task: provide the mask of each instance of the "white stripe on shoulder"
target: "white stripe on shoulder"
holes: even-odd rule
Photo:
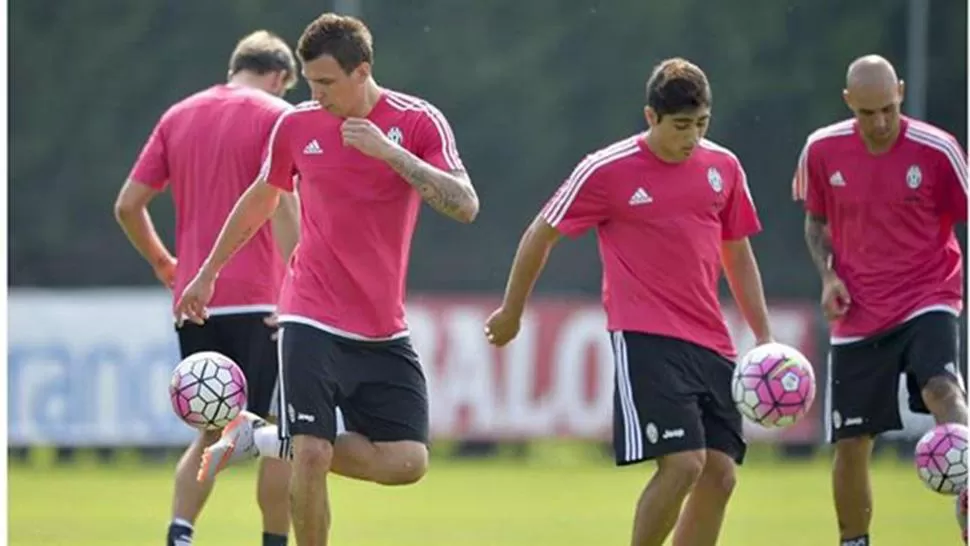
[[[926,123],[911,120],[904,137],[917,143],[942,153],[947,159],[953,169],[957,179],[966,194],[968,189],[967,170],[967,158],[955,137],[944,131]]]
[[[275,123],[270,133],[266,149],[267,150],[266,157],[260,169],[257,179],[265,181],[271,172],[273,151],[276,139],[279,129],[286,118],[302,112],[308,111],[312,109],[305,102],[281,113]],[[317,109],[320,107],[317,103]]]
[[[389,105],[400,111],[417,111],[423,113],[431,121],[437,132],[441,143],[442,154],[451,170],[463,170],[463,166],[459,156],[455,137],[450,126],[442,112],[428,101],[392,90],[386,90],[386,98]]]
[[[799,155],[795,174],[792,184],[792,192],[793,200],[805,200],[807,196],[809,179],[808,166],[808,157],[810,149],[817,142],[830,138],[851,135],[854,131],[855,120],[851,118],[814,130],[807,138]]]
[[[583,185],[598,170],[609,164],[639,152],[637,140],[641,135],[637,135],[620,141],[587,156],[579,163],[570,176],[542,212],[541,216],[553,227],[558,225],[571,207]]]

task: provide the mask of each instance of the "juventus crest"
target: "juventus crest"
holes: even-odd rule
[[[911,165],[908,170],[906,176],[906,182],[908,187],[914,190],[918,188],[921,184],[922,180],[922,173],[920,168],[916,165]]]

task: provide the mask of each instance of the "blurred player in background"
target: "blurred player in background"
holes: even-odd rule
[[[900,115],[904,88],[890,62],[872,54],[858,59],[849,66],[844,99],[855,117],[812,132],[802,150],[793,184],[795,199],[805,200],[805,240],[823,282],[821,305],[830,323],[832,348],[828,386],[827,433],[835,445],[833,476],[835,507],[843,546],[868,546],[872,504],[868,465],[876,434],[902,428],[898,405],[899,378],[905,372],[911,410],[933,415],[938,423],[966,423],[968,415],[963,382],[958,368],[959,352],[958,316],[962,308],[963,284],[962,255],[953,227],[967,219],[967,157],[955,138],[938,127]]]
[[[426,101],[378,86],[372,75],[373,50],[371,33],[359,19],[326,13],[307,26],[296,48],[313,98],[280,117],[271,137],[269,156],[256,183],[241,198],[208,258],[184,293],[177,309],[195,321],[204,322],[216,279],[229,260],[264,223],[282,196],[294,190],[293,174],[298,173],[301,211],[300,243],[290,263],[281,297],[280,442],[275,429],[244,413],[226,428],[224,438],[205,453],[212,474],[229,462],[258,455],[292,457],[292,515],[297,545],[326,545],[331,521],[326,479],[329,472],[386,485],[411,484],[422,478],[428,466],[428,404],[426,380],[410,341],[404,311],[405,282],[410,246],[422,199],[439,213],[468,224],[478,213],[478,197],[462,165],[450,126],[440,111]],[[339,404],[348,431],[338,434],[335,410]]]
[[[291,50],[281,38],[263,30],[243,38],[230,56],[228,82],[205,89],[175,104],[164,113],[143,149],[117,199],[114,213],[132,244],[150,264],[161,283],[179,295],[205,259],[236,201],[257,177],[271,131],[279,116],[292,107],[280,97],[296,82],[296,66]],[[252,241],[221,270],[209,310],[211,318],[203,325],[180,322],[176,327],[182,357],[206,350],[221,352],[239,364],[248,381],[248,409],[260,417],[268,416],[278,374],[274,311],[286,261],[296,242],[298,216],[296,199],[289,195],[275,209],[274,224],[252,232]],[[212,488],[212,480],[196,481],[203,449],[219,439],[219,430],[201,433],[183,455],[177,466],[172,519],[166,542],[170,546],[191,544],[194,524]],[[289,465],[281,461],[266,460],[260,466],[257,497],[263,516],[263,546],[286,545],[289,523],[288,492]],[[171,254],[157,235],[147,208],[151,201],[170,184],[172,190],[176,219],[176,255]]]
[[[616,364],[614,399],[614,450],[618,466],[656,459],[658,469],[639,498],[631,543],[638,546],[660,546],[675,527],[673,543],[677,546],[715,545],[735,480],[735,465],[741,463],[747,447],[742,435],[742,419],[731,398],[731,381],[736,353],[718,302],[718,283],[722,267],[741,311],[760,344],[772,340],[760,274],[748,237],[761,230],[742,166],[734,153],[704,138],[711,118],[711,91],[706,75],[696,66],[682,59],[668,59],[656,67],[647,84],[646,133],[632,136],[585,157],[525,232],[513,261],[502,305],[488,320],[484,332],[491,343],[502,347],[516,336],[527,300],[552,248],[563,234],[573,238],[595,227],[603,263],[603,296]]]

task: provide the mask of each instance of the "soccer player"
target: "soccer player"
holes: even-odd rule
[[[293,173],[299,174],[301,215],[299,245],[290,263],[280,300],[281,387],[280,391],[282,447],[273,433],[256,438],[258,422],[245,413],[229,426],[222,441],[207,453],[210,468],[218,470],[239,453],[252,453],[255,445],[264,456],[292,454],[291,508],[296,542],[303,546],[326,544],[330,521],[327,481],[328,472],[387,485],[414,483],[425,474],[428,463],[428,405],[426,380],[409,338],[404,309],[405,282],[410,246],[422,199],[437,211],[465,224],[474,220],[480,203],[462,164],[451,129],[439,110],[426,101],[379,86],[372,77],[373,50],[370,30],[357,18],[326,13],[309,24],[298,41],[297,53],[313,99],[280,116],[271,138],[269,155],[257,180],[237,204],[208,258],[181,297],[177,310],[198,322],[204,321],[216,277],[230,258],[267,219],[281,195],[294,190]],[[347,431],[338,435],[335,407],[340,406]],[[259,432],[268,433],[277,427],[263,426]]]
[[[228,83],[212,86],[180,101],[166,111],[150,135],[115,203],[115,215],[134,247],[149,262],[160,282],[178,296],[199,268],[238,198],[256,178],[275,120],[291,106],[280,97],[296,82],[296,64],[288,44],[267,31],[258,31],[241,39],[229,60]],[[209,321],[202,325],[178,322],[176,327],[182,358],[199,351],[217,351],[233,359],[244,371],[248,384],[248,408],[258,416],[268,417],[277,377],[275,330],[272,318],[282,280],[285,260],[295,244],[298,218],[296,200],[288,197],[275,209],[274,224],[253,232],[253,241],[227,264],[215,286]],[[219,439],[219,431],[202,432],[181,457],[176,472],[172,522],[167,537],[168,546],[191,544],[194,524],[212,488],[212,480],[196,481],[203,448]],[[264,546],[286,545],[289,526],[288,493],[289,467],[285,462],[269,460],[260,463],[257,498],[263,515]],[[150,202],[170,184],[174,198],[176,227],[176,259],[158,238],[147,208]]]
[[[967,158],[954,136],[926,123],[900,115],[904,88],[892,65],[884,58],[870,54],[853,61],[848,69],[844,100],[855,117],[814,131],[808,138],[800,156],[793,183],[794,197],[805,201],[805,240],[823,282],[821,306],[830,323],[832,348],[828,384],[827,433],[835,445],[833,478],[835,504],[842,546],[868,546],[872,504],[868,465],[876,434],[902,428],[898,406],[899,375],[905,373],[911,409],[933,415],[938,423],[967,423],[967,406],[959,368],[957,318],[962,306],[962,255],[953,231],[955,223],[967,221]]]
[[[674,528],[674,545],[715,545],[735,479],[735,466],[742,462],[746,448],[742,433],[742,418],[731,400],[731,379],[736,351],[722,315],[718,297],[718,283],[722,266],[737,303],[760,344],[772,340],[759,270],[748,239],[761,228],[740,161],[731,151],[704,138],[711,118],[711,89],[703,70],[681,58],[660,62],[647,82],[645,115],[650,130],[624,139],[585,157],[525,231],[514,259],[501,307],[489,317],[484,331],[490,343],[502,347],[516,336],[526,302],[551,250],[563,234],[575,237],[595,227],[603,265],[603,298],[615,359],[614,420],[614,450],[618,466],[656,459],[657,470],[640,497],[636,511],[632,544],[640,546],[661,545]]]

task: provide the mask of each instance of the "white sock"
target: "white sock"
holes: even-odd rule
[[[265,457],[280,459],[280,454],[281,442],[278,436],[278,427],[275,425],[265,425],[254,430],[254,441],[260,456]]]
[[[173,518],[172,524],[179,526],[184,527],[191,531],[193,530],[193,524],[186,520],[179,518]]]

